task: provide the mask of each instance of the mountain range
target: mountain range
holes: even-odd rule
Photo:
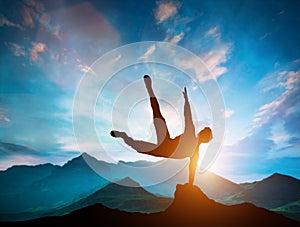
[[[108,208],[98,203],[87,207],[82,208],[65,215],[40,218],[32,220],[19,222],[2,222],[1,226],[19,226],[28,225],[32,226],[52,225],[74,225],[78,226],[95,225],[110,225],[114,226],[118,225],[127,226],[276,226],[299,226],[299,222],[283,217],[285,216],[267,210],[263,208],[259,208],[249,203],[228,206],[216,202],[210,199],[196,186],[188,184],[181,185],[179,183],[176,188],[174,199],[172,203],[165,211],[148,214],[144,214],[137,212],[129,212]]]
[[[49,164],[33,166],[14,166],[4,171],[0,171],[0,221],[9,221],[24,220],[48,216],[64,215],[99,203],[109,208],[130,212],[152,213],[166,210],[172,202],[177,184],[184,184],[187,180],[188,174],[187,167],[166,181],[155,185],[145,184],[148,176],[142,175],[137,171],[126,172],[123,168],[124,164],[137,167],[141,166],[154,165],[154,163],[144,161],[111,163],[100,161],[85,153],[60,166]],[[299,220],[300,208],[299,202],[300,198],[300,180],[288,176],[276,173],[260,181],[251,183],[237,184],[208,171],[203,174],[197,174],[195,184],[211,199],[219,203],[230,205],[248,202],[260,207],[277,212],[291,218]],[[111,182],[100,176],[91,169],[86,160],[97,165],[98,170],[111,174],[116,182]],[[158,166],[155,174],[159,174],[161,164]],[[177,162],[170,162],[175,166]],[[124,185],[131,185],[131,187],[123,186]]]

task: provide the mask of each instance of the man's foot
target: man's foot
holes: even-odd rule
[[[111,136],[116,138],[119,137],[124,137],[125,133],[126,132],[121,132],[114,130],[113,129],[110,133]]]
[[[150,97],[154,97],[155,96],[152,88],[152,83],[151,78],[147,75],[144,76],[144,81],[145,85]]]

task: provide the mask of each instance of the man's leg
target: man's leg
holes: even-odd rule
[[[139,152],[140,153],[145,153],[150,152],[149,155],[151,155],[151,151],[152,151],[158,146],[155,144],[143,141],[137,140],[135,140],[128,136],[125,132],[122,132],[114,130],[110,132],[111,136],[117,138],[122,138],[126,144],[133,148],[135,150]]]
[[[153,113],[153,120],[157,138],[157,143],[158,145],[162,143],[165,139],[166,138],[170,138],[170,136],[165,119],[164,118],[161,113],[158,101],[156,97],[152,88],[152,83],[151,78],[147,75],[145,75],[144,78],[144,82],[148,93],[150,97],[150,101]]]

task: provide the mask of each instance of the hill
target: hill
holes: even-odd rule
[[[107,185],[88,196],[70,205],[58,210],[44,215],[44,216],[49,215],[62,215],[70,213],[78,209],[89,206],[99,203],[105,206],[110,208],[117,209],[130,212],[151,213],[162,211],[164,210],[172,203],[173,199],[169,198],[159,197],[150,193],[142,188],[138,183],[127,177],[127,178],[121,180]],[[131,187],[123,185],[131,185]]]
[[[62,166],[55,166],[48,164],[30,167],[26,166],[15,166],[5,171],[1,171],[0,178],[1,187],[0,190],[0,214],[1,212],[0,218],[9,214],[27,212],[33,212],[49,210],[64,206],[85,196],[106,185],[108,181],[97,174],[90,168],[84,159],[84,154],[73,159],[64,165]],[[109,171],[109,164],[104,162],[98,161],[101,168],[105,171]],[[89,156],[88,158],[94,159],[93,157]]]
[[[17,226],[26,225],[77,225],[103,225],[103,223],[114,225],[122,224],[124,226],[211,226],[286,226],[299,226],[297,222],[275,213],[262,208],[258,208],[251,204],[246,203],[237,205],[228,206],[217,203],[207,197],[198,187],[186,184],[184,185],[177,185],[174,201],[166,211],[151,214],[131,213],[107,208],[102,205],[98,204],[83,208],[66,215],[58,217],[47,217],[29,221],[10,223],[1,223],[1,226],[8,226],[12,224]]]
[[[177,160],[168,162],[167,166],[156,163],[146,161],[110,163],[98,160],[84,153],[61,166],[48,164],[33,166],[15,166],[0,172],[0,221],[11,220],[23,220],[41,217],[49,215],[59,215],[66,214],[78,209],[97,203],[101,203],[111,208],[134,212],[155,212],[163,210],[170,204],[177,184],[183,184],[187,181],[188,175],[187,166],[172,177],[161,183],[148,186],[151,181],[155,180],[154,176],[166,169],[173,171],[179,163]],[[203,174],[197,173],[195,183],[211,199],[227,205],[237,204],[248,202],[260,207],[266,208],[297,219],[299,215],[298,211],[290,211],[296,206],[292,204],[299,200],[300,185],[299,180],[282,174],[275,174],[261,181],[243,184],[237,184],[208,171]],[[115,182],[111,185],[109,181],[92,170],[85,160],[96,166],[98,171],[111,175]],[[131,182],[122,182],[135,188],[122,186],[117,182],[129,176]],[[154,172],[147,173],[138,170],[155,165]],[[136,195],[137,200],[130,194],[130,190]],[[130,165],[134,168],[123,168]],[[10,143],[9,148],[15,149]]]
[[[244,190],[232,195],[230,199],[235,203],[248,202],[252,203],[260,207],[269,209],[273,209],[298,200],[300,199],[300,182],[298,179],[288,176],[276,173],[272,175],[261,181],[252,183],[253,184],[248,184],[244,185]]]

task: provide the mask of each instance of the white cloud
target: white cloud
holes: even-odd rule
[[[223,74],[227,71],[226,67],[221,65],[224,63],[228,60],[228,56],[231,52],[231,44],[224,44],[224,45],[211,51],[205,53],[199,56],[203,63],[205,64],[206,68],[202,66],[200,62],[195,58],[189,59],[185,59],[178,63],[182,68],[194,70],[197,76],[198,81],[200,82],[204,82],[208,80],[211,80],[213,78],[209,75],[209,71],[213,74],[214,78],[217,78]]]
[[[231,117],[234,113],[235,112],[231,109],[227,109],[226,111],[225,109],[224,116],[225,114],[225,118],[227,118]]]
[[[13,54],[18,57],[19,56],[25,56],[26,54],[24,47],[24,46],[19,45],[15,43],[8,42],[6,43],[5,43]]]
[[[37,61],[39,58],[39,54],[45,52],[47,48],[46,44],[42,43],[40,43],[32,42],[32,47],[30,53],[31,58],[33,61]]]
[[[184,36],[184,34],[182,31],[181,33],[172,37],[169,41],[170,42],[174,44],[176,44],[180,42]]]
[[[294,72],[295,71],[291,71],[287,73],[287,80],[283,83],[283,87],[284,85],[288,90],[293,89],[294,86],[298,86],[299,89],[300,72],[300,71]]]
[[[259,82],[259,87],[265,92],[272,90],[276,88],[283,88],[283,90],[277,98],[261,106],[258,111],[254,116],[253,123],[259,123],[259,127],[266,123],[270,120],[272,116],[277,116],[281,111],[282,117],[289,114],[293,110],[286,108],[281,108],[287,102],[289,97],[295,93],[295,89],[299,89],[300,74],[300,70],[298,71],[281,71],[274,74],[268,75]],[[272,81],[275,81],[275,85],[271,84],[269,80],[274,79],[274,75],[277,76],[277,79]],[[258,125],[255,125],[256,128]]]
[[[5,123],[10,123],[11,121],[7,115],[6,115],[4,110],[0,108],[0,123],[1,121]]]
[[[81,72],[82,72],[86,73],[90,71],[92,69],[88,66],[83,64],[79,64],[78,66]]]
[[[59,145],[60,143],[60,149],[67,152],[70,151],[78,151],[80,150],[77,144],[74,136],[70,137],[60,137],[57,142]]]
[[[171,17],[177,14],[178,11],[181,5],[177,2],[171,2],[161,1],[156,4],[158,4],[156,9],[155,12],[155,17],[158,23],[161,23],[165,21]]]
[[[16,23],[10,21],[6,18],[0,15],[1,19],[0,17],[0,27],[6,25],[6,26],[15,27],[21,30],[25,30],[23,29],[25,28],[20,25]]]
[[[150,55],[154,53],[152,52],[154,52],[156,48],[155,44],[152,45],[148,48],[144,54],[145,55],[143,55],[138,59],[143,60],[147,60]]]
[[[272,133],[271,137],[268,137],[273,141],[274,141],[275,144],[280,144],[278,143],[286,142],[289,138],[290,140],[290,135],[289,135],[285,132],[275,132],[277,133]]]
[[[89,66],[81,62],[81,61],[78,57],[76,60],[78,63],[77,67],[79,68],[81,72],[85,73],[89,73],[93,75],[96,75],[95,71]]]
[[[48,162],[47,161],[42,159],[42,158],[37,156],[31,155],[24,155],[20,154],[20,155],[15,154],[10,156],[8,157],[10,158],[2,158],[0,161],[0,170],[5,170],[10,167],[16,165],[36,165],[44,163]]]
[[[219,30],[219,26],[215,26],[211,28],[206,32],[206,36],[216,37],[220,37],[220,35],[221,35]]]
[[[202,60],[203,60],[207,67],[212,73],[215,77],[216,78],[220,76],[226,72],[227,70],[228,69],[224,66],[221,65],[226,62],[228,60],[228,56],[231,52],[232,46],[231,44],[225,44],[221,46],[221,47],[203,54],[203,55],[200,56]]]

